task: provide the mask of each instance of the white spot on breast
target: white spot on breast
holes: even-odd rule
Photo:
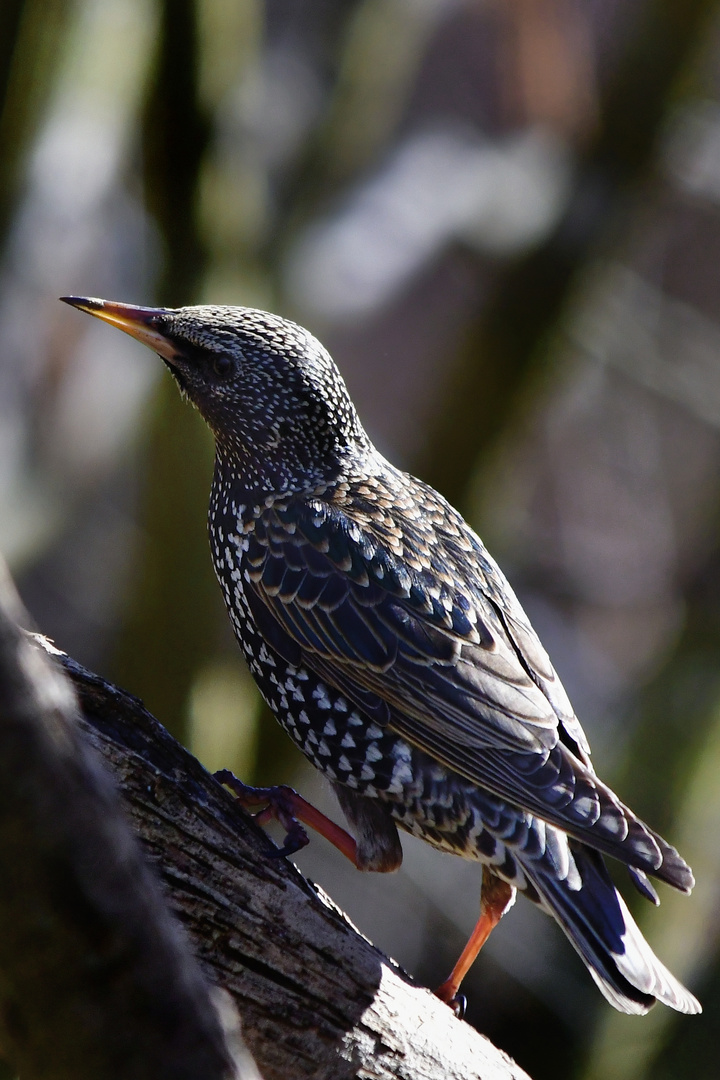
[[[408,785],[412,784],[414,778],[412,769],[407,761],[399,761],[394,767],[390,783],[388,787],[388,792],[400,794]]]
[[[264,643],[262,643],[258,653],[260,661],[270,667],[275,668],[276,664],[274,659],[268,651]]]
[[[375,762],[382,759],[383,755],[375,742],[373,742],[368,747],[366,751],[365,758],[366,762]]]
[[[331,709],[331,703],[326,688],[320,683],[313,691],[312,696],[317,701],[319,709]]]

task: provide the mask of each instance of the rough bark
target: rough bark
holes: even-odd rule
[[[227,1043],[232,1031],[220,1014],[237,1018],[229,998],[223,1006],[207,984],[186,940],[169,914],[160,889],[128,824],[112,780],[78,729],[76,700],[63,674],[16,626],[20,605],[0,565],[0,1039],[4,1053],[25,1080],[190,1080],[196,1078],[249,1078],[255,1074],[240,1067]]]
[[[148,714],[141,702],[58,653],[58,659],[73,682],[81,704],[83,729],[107,762],[125,798],[130,817],[164,883],[170,906],[187,930],[207,977],[230,992],[242,1017],[243,1034],[265,1080],[344,1080],[352,1077],[379,1080],[520,1080],[527,1075],[476,1031],[460,1021],[426,989],[419,987],[356,931],[342,913],[287,860],[272,858],[273,843],[235,803],[231,795]]]

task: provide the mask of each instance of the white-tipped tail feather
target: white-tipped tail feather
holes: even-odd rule
[[[604,996],[618,1010],[632,1014],[645,1014],[657,1000],[680,1012],[694,1014],[702,1012],[699,1002],[672,974],[655,955],[632,917],[623,899],[615,887],[599,854],[571,841],[571,849],[582,883],[580,888],[571,888],[567,878],[563,880],[538,872],[539,867],[523,862],[523,868],[540,895],[543,907],[554,916],[585,963]]]

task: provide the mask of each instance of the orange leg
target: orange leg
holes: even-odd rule
[[[436,996],[451,1007],[456,1006],[456,1011],[462,1011],[458,991],[463,980],[491,932],[514,901],[516,890],[494,874],[485,865],[483,869],[480,917],[468,941],[450,975],[435,991]]]
[[[310,842],[303,823],[322,835],[357,867],[356,842],[352,836],[309,803],[289,786],[283,785],[265,788],[259,788],[246,785],[229,770],[220,770],[214,774],[217,780],[231,789],[240,805],[246,808],[261,806],[265,807],[253,816],[260,825],[275,819],[286,829],[286,840],[284,846],[276,853],[278,857],[292,855]]]

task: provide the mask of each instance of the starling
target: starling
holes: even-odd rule
[[[699,1013],[700,1004],[653,954],[608,875],[603,854],[624,862],[637,889],[657,903],[648,874],[688,894],[695,880],[677,851],[633,814],[595,774],[587,739],[545,651],[506,579],[468,523],[434,489],[394,467],[372,446],[331,356],[308,331],[275,315],[248,308],[211,306],[157,309],[71,296],[65,301],[122,329],[157,352],[215,434],[216,456],[209,511],[209,534],[214,566],[238,641],[263,696],[278,720],[309,760],[329,779],[355,838],[331,822],[289,789],[254,790],[235,783],[245,803],[265,802],[289,829],[288,850],[296,850],[303,838],[300,820],[319,828],[362,870],[390,871],[402,862],[397,826],[441,849],[482,863],[481,917],[453,972],[436,992],[449,1004],[488,934],[520,892],[556,919],[610,1003],[623,1012],[643,1014],[658,1000],[681,1012]]]

